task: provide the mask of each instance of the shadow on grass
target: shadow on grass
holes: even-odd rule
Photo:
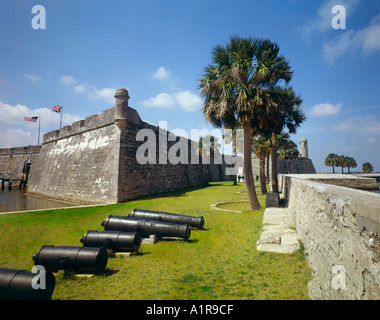
[[[181,197],[185,197],[189,196],[186,193],[190,192],[204,189],[209,187],[222,186],[226,186],[230,187],[230,185],[226,185],[218,183],[212,182],[211,183],[206,185],[200,186],[189,187],[181,189],[166,192],[162,193],[155,193],[155,194],[139,196],[135,198],[120,202],[121,203],[125,203],[133,201],[142,200],[147,200],[161,198]]]
[[[188,243],[195,243],[199,241],[198,239],[185,240],[172,238],[161,238],[160,237],[159,242],[171,242]]]

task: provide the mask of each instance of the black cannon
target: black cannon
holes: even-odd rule
[[[30,272],[25,270],[7,269],[0,268],[0,300],[50,300],[55,288],[55,276],[49,271],[37,273]],[[36,279],[37,276],[40,280]],[[45,277],[43,280],[40,278]]]
[[[126,232],[136,232],[140,233],[142,237],[146,238],[151,235],[155,235],[158,237],[177,237],[182,238],[187,241],[190,237],[191,231],[190,225],[186,224],[178,224],[166,222],[155,220],[136,218],[125,216],[119,216],[109,215],[106,220],[101,223],[105,230],[121,231]]]
[[[137,218],[151,219],[180,224],[188,224],[193,227],[200,229],[204,227],[204,217],[197,217],[184,215],[165,212],[153,211],[137,209],[134,209],[129,216]]]
[[[82,242],[84,247],[103,247],[114,252],[136,252],[139,250],[141,243],[141,237],[140,233],[134,232],[107,231],[95,231],[89,230],[82,238],[81,236],[80,242]]]
[[[98,273],[104,271],[108,261],[108,251],[104,248],[81,247],[71,246],[57,246],[45,245],[40,248],[33,258],[35,265],[41,265],[45,267],[45,269],[56,273],[59,270],[68,270],[76,272],[91,272]]]

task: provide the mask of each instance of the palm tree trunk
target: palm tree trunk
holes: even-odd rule
[[[265,157],[261,157],[260,160],[260,179],[261,191],[263,195],[266,194],[266,190],[265,175]]]
[[[333,164],[332,168],[333,166],[333,174],[335,174],[335,166]]]
[[[234,172],[233,181],[233,185],[237,185],[237,175],[235,174],[237,170],[236,165],[236,158],[237,154],[236,156],[236,151],[233,153],[235,154],[234,159]]]
[[[251,130],[249,121],[245,121],[244,128],[243,126],[244,134],[244,171],[246,183],[247,191],[249,199],[250,205],[252,211],[257,211],[261,209],[261,206],[258,200],[255,188],[252,169],[251,155],[252,151],[251,140]]]
[[[278,193],[278,187],[277,168],[277,156],[278,142],[278,138],[276,133],[274,132],[272,132],[272,173],[271,171],[272,179],[272,193]]]
[[[269,184],[270,176],[270,172],[269,165],[270,157],[268,154],[267,159],[267,164],[266,162],[267,171],[267,181]]]

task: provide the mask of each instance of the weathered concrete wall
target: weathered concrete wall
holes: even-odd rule
[[[122,138],[120,146],[120,173],[119,196],[120,201],[123,201],[144,195],[150,195],[184,188],[190,186],[200,186],[206,183],[205,177],[206,173],[200,164],[199,166],[194,165],[172,164],[167,159],[166,163],[160,162],[159,137],[159,128],[147,125],[128,123],[127,128],[122,131]],[[144,128],[152,130],[155,134],[155,143],[156,149],[154,161],[144,164],[138,163],[136,156],[138,148],[142,145],[142,141],[136,141],[136,135],[139,130]],[[166,148],[160,151],[165,153],[174,143],[169,141]]]
[[[186,138],[176,137],[171,133],[157,127],[142,122],[136,111],[128,107],[127,124],[125,128],[121,128],[118,201],[124,201],[141,196],[161,193],[190,187],[207,185],[207,181],[213,181],[232,180],[233,176],[227,175],[225,170],[229,165],[224,162],[221,164],[215,164],[211,158],[210,165],[203,164],[201,159],[196,163],[192,162],[191,153],[197,143]],[[153,133],[153,143],[155,146],[155,155],[152,160],[144,164],[139,163],[136,157],[138,150],[146,141],[137,141],[137,133],[143,129],[147,129]],[[179,163],[172,163],[171,158],[175,153]],[[181,153],[186,150],[183,155]]]
[[[31,170],[32,177],[28,192],[33,194],[57,199],[90,204],[116,203],[142,196],[160,193],[185,188],[191,186],[201,186],[206,185],[208,181],[233,180],[233,175],[226,175],[225,169],[229,164],[195,164],[191,160],[191,149],[196,143],[187,139],[182,140],[188,149],[188,160],[180,163],[160,163],[159,159],[162,155],[173,152],[172,147],[178,145],[179,137],[174,137],[174,141],[168,140],[164,147],[160,147],[159,138],[159,132],[164,132],[167,137],[169,132],[147,124],[141,120],[136,110],[128,106],[129,95],[125,89],[120,89],[115,93],[116,103],[115,107],[80,121],[74,123],[57,131],[53,131],[44,135],[43,144],[37,160]],[[137,150],[146,143],[137,138],[137,134],[143,129],[149,129],[154,135],[156,148],[155,153],[156,157],[154,162],[142,163],[137,160]]]
[[[28,193],[57,199],[90,204],[103,203],[117,203],[118,164],[119,156],[119,130],[114,121],[114,110],[110,109],[63,128],[59,131],[54,131],[45,135],[38,160],[31,168],[31,176]]]
[[[321,182],[334,185],[361,190],[370,191],[374,191],[379,189],[377,183],[376,178],[364,177],[359,175],[347,174],[303,174],[298,177],[309,180],[314,181]],[[279,177],[280,185],[281,183],[282,175]]]
[[[26,163],[29,161],[32,163],[36,160],[38,153],[40,152],[41,146],[24,146],[26,147],[4,148],[0,149],[0,177],[6,178],[10,178],[10,175],[14,179],[21,179],[23,174],[23,170]]]
[[[374,193],[356,190],[303,179],[294,175],[284,176],[283,190],[290,214],[297,229],[298,238],[303,242],[306,256],[313,270],[314,279],[308,285],[309,295],[314,299],[380,299],[380,196]]]

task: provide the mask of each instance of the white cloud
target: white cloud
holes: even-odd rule
[[[371,137],[367,139],[367,143],[370,144],[376,144],[377,140],[375,139],[377,138]]]
[[[346,16],[348,17],[353,10],[362,0],[325,0],[318,10],[314,19],[308,21],[308,23],[304,26],[303,26],[301,30],[304,35],[308,37],[312,35],[312,33],[319,32],[326,32],[333,29],[331,24],[333,17],[336,15],[332,13],[332,8],[336,5],[343,5],[346,10]]]
[[[323,55],[325,59],[328,63],[332,65],[337,59],[348,52],[352,52],[352,48],[356,46],[355,44],[357,41],[354,30],[351,30],[332,40],[325,43],[323,47]]]
[[[366,115],[368,116],[347,119],[339,124],[336,128],[336,130],[342,132],[346,134],[351,134],[359,136],[371,136],[380,135],[380,123],[374,115]]]
[[[94,89],[92,93],[91,91],[88,96],[94,99],[100,99],[105,101],[109,103],[111,103],[115,102],[114,93],[115,95],[116,89],[112,88],[105,88],[101,89]]]
[[[325,0],[319,8],[314,19],[310,20],[300,30],[304,36],[309,37],[313,34],[318,33],[325,33],[330,31],[335,37],[325,42],[323,46],[322,55],[329,64],[334,64],[337,59],[350,52],[350,54],[359,52],[364,56],[366,56],[380,50],[380,14],[373,18],[367,26],[361,29],[353,30],[350,26],[350,16],[356,11],[354,10],[362,1],[360,0]],[[347,29],[337,31],[332,28],[332,20],[336,14],[332,13],[332,8],[336,5],[343,5],[346,11],[346,21]]]
[[[34,83],[38,82],[42,80],[42,78],[38,76],[33,73],[29,73],[31,74],[24,74],[24,77],[33,83]]]
[[[38,134],[34,133],[34,136],[31,132],[18,128],[16,129],[10,128],[4,132],[0,132],[1,139],[0,140],[0,148],[23,146],[32,145],[37,145],[38,141]]]
[[[18,124],[24,122],[23,117],[26,116],[35,116],[29,108],[23,105],[18,104],[14,106],[13,106],[0,102],[0,122],[11,124]]]
[[[60,82],[64,85],[69,86],[75,86],[78,82],[74,77],[70,76],[63,76],[60,78]]]
[[[358,41],[359,41],[361,45],[362,53],[366,55],[378,50],[380,50],[380,14],[374,18],[370,23],[368,27],[364,28],[363,30],[359,30],[357,34]]]
[[[371,21],[368,26],[360,30],[350,30],[344,33],[325,43],[323,49],[323,56],[330,64],[334,64],[337,59],[342,56],[348,52],[353,53],[360,51],[363,56],[367,56],[377,51],[380,51],[380,14],[373,19]]]
[[[82,85],[78,85],[73,87],[75,92],[78,93],[82,93],[86,92],[86,90],[84,86]]]
[[[202,105],[202,101],[200,97],[188,91],[181,91],[173,94],[161,93],[156,96],[144,101],[140,101],[139,104],[146,107],[153,107],[167,109],[171,109],[177,105],[180,108],[186,111],[191,112],[195,111],[200,109]]]
[[[175,94],[179,107],[185,110],[190,112],[198,110],[200,110],[202,106],[202,101],[200,97],[188,91],[183,91]]]
[[[146,107],[154,107],[166,109],[170,109],[174,107],[175,103],[175,99],[170,95],[166,93],[160,93],[155,97],[151,98],[148,100],[141,101],[140,104]]]
[[[322,103],[324,104],[319,104],[314,106],[310,111],[310,115],[314,116],[319,117],[333,116],[339,114],[340,111],[343,105],[342,103],[337,103],[339,104],[334,105],[330,103]]]
[[[99,89],[93,86],[88,85],[79,83],[79,81],[72,76],[68,76],[64,76],[60,78],[60,82],[65,86],[72,88],[76,94],[77,93],[86,94],[89,98],[98,100],[102,100],[107,103],[114,103],[115,99],[114,100],[114,95],[117,89],[111,88],[105,88]]]
[[[18,104],[14,106],[0,102],[0,142],[3,147],[9,147],[33,144],[37,144],[38,123],[28,122],[24,120],[24,117],[31,116],[39,116],[41,120],[41,134],[40,141],[42,141],[42,134],[54,130],[59,129],[60,119],[60,115],[52,111],[52,108],[45,108],[31,109],[24,105]],[[74,122],[83,119],[80,117],[63,111],[62,118],[62,125],[70,125]]]
[[[194,94],[189,91],[184,91],[180,88],[172,86],[171,89],[175,92],[171,93],[160,93],[154,97],[147,100],[141,101],[139,102],[142,106],[156,108],[171,109],[176,106],[188,112],[192,112],[198,110],[202,107],[202,100],[198,95]],[[171,77],[170,71],[161,66],[158,70],[154,73],[153,78],[158,79],[167,79],[170,77],[171,82],[179,80]]]
[[[164,79],[168,79],[170,77],[171,71],[170,71],[164,68],[166,67],[160,66],[157,71],[153,74],[153,78],[156,79],[162,80]]]

